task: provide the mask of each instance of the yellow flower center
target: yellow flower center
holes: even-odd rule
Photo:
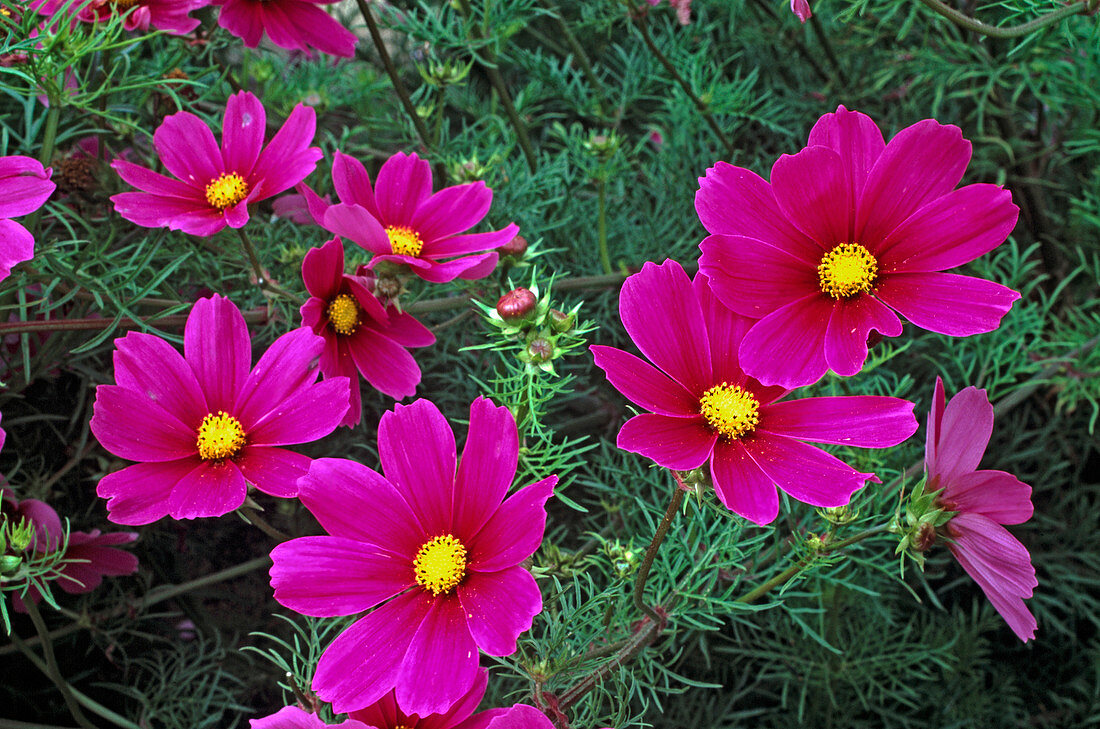
[[[872,289],[878,274],[877,260],[863,245],[852,243],[839,244],[823,256],[818,267],[819,284],[822,291],[835,299],[847,298]]]
[[[434,538],[423,544],[413,562],[416,582],[435,595],[447,593],[454,589],[465,576],[466,568],[466,549],[453,535],[448,534]]]
[[[220,210],[224,210],[237,204],[249,194],[249,187],[243,178],[235,173],[223,173],[213,180],[206,186],[205,193],[206,198],[210,205]]]
[[[110,0],[111,4],[120,11],[128,10],[136,5],[140,4],[141,0]]]
[[[360,309],[354,297],[347,294],[341,294],[332,300],[328,305],[326,312],[330,325],[337,334],[344,335],[351,335],[356,329],[359,322]]]
[[[219,411],[205,416],[201,423],[198,433],[197,444],[200,458],[204,460],[222,460],[236,455],[245,444],[245,435],[244,430],[239,420],[223,411]]]
[[[753,395],[740,387],[724,382],[707,390],[700,399],[700,411],[710,426],[726,439],[735,440],[753,431],[759,420],[759,402]]]
[[[392,252],[399,255],[418,256],[423,246],[423,243],[418,233],[407,227],[401,226],[387,226],[386,233],[390,241]]]

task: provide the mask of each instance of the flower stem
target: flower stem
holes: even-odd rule
[[[633,601],[636,607],[650,618],[654,623],[663,624],[664,618],[644,602],[644,588],[658,550],[666,536],[672,521],[679,509],[686,492],[677,486],[674,491],[668,507],[664,516],[659,524],[641,563],[635,582],[633,594]]]
[[[602,175],[597,180],[598,213],[597,222],[598,239],[600,258],[605,274],[611,275],[613,271],[608,248],[608,244],[606,212],[606,181]]]
[[[138,329],[154,325],[160,328],[179,328],[184,326],[189,314],[176,314],[176,315],[140,317],[136,319],[125,317],[116,320],[109,318],[80,318],[52,320],[0,322],[0,336],[13,333],[36,332],[79,331],[84,330],[98,331],[116,326],[121,329]],[[271,318],[267,309],[255,309],[243,313],[246,323],[264,324]]]
[[[1088,12],[1088,1],[1082,0],[1066,5],[1031,21],[1017,25],[1004,27],[989,25],[948,6],[939,0],[920,0],[923,4],[962,28],[986,36],[1005,39],[1023,36],[1058,22],[1067,17]]]
[[[409,93],[401,79],[382,38],[376,21],[366,0],[356,0],[360,12],[367,24],[370,35],[386,72],[406,114],[410,119],[421,141],[428,150],[433,148],[429,131],[424,121],[417,112]]]
[[[54,654],[52,642],[49,637],[49,632],[36,605],[29,595],[23,603],[41,641],[46,663],[45,667],[39,665],[61,693],[67,707],[74,720],[85,729],[96,729],[83,713],[68,683],[61,674]]]
[[[267,535],[280,542],[290,541],[291,537],[273,526],[262,517],[259,510],[246,505],[239,508],[237,512],[244,521],[255,526]]]
[[[303,303],[300,297],[284,288],[269,278],[263,268],[253,244],[243,228],[236,229],[242,244],[242,248],[250,264],[254,274],[261,289],[281,296],[299,305]]]
[[[56,136],[61,108],[61,102],[59,94],[58,98],[49,98],[50,105],[46,118],[43,141],[38,160],[44,168],[49,166],[55,149]],[[40,207],[31,214],[27,221],[26,226],[33,236],[37,236],[37,226],[44,207]]]

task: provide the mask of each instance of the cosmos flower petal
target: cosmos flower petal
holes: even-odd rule
[[[361,162],[352,156],[337,151],[334,156],[332,175],[335,190],[341,203],[360,206],[367,211],[369,215],[377,219],[381,218],[375,198],[374,192],[369,175]]]
[[[555,726],[543,713],[534,707],[524,704],[517,704],[512,707],[506,709],[486,725],[486,729],[551,729]]]
[[[752,171],[719,161],[699,180],[700,186],[695,198],[695,207],[701,222],[709,233],[757,239],[815,266],[821,255],[820,247],[790,223],[779,207],[770,185]]]
[[[786,250],[774,247],[762,241],[741,236],[713,235],[701,241],[700,271],[708,280],[715,295],[729,308],[744,316],[759,319],[781,307],[815,292],[820,292],[815,263],[811,266],[793,256]]]
[[[56,188],[56,184],[49,179],[52,171],[43,167],[41,163],[29,157],[18,155],[0,157],[0,187],[3,191],[3,196],[0,200],[0,218],[11,218],[29,214],[40,208],[52,194]]]
[[[420,398],[408,405],[397,404],[393,411],[386,412],[380,420],[378,437],[379,455],[385,477],[394,484],[413,510],[428,535],[446,534],[452,527],[453,496],[457,457],[453,431],[434,403]]]
[[[835,151],[826,147],[808,147],[793,155],[782,155],[772,166],[771,185],[780,208],[788,219],[820,245],[822,254],[835,245],[853,240],[851,235],[854,206],[847,180],[845,163]]]
[[[513,223],[500,230],[481,233],[473,233],[425,242],[422,255],[433,258],[471,254],[498,248],[515,238],[519,231],[519,227]]]
[[[790,0],[790,10],[803,24],[812,17],[812,12],[810,8],[808,0]]]
[[[755,323],[742,340],[739,350],[740,365],[747,374],[768,385],[778,385],[790,389],[811,384],[821,378],[828,369],[825,353],[825,338],[835,301],[817,292],[780,308]]]
[[[0,219],[0,281],[8,276],[15,265],[24,261],[31,260],[34,256],[34,240],[32,235],[20,224],[12,220]]]
[[[711,355],[712,375],[715,381],[738,385],[742,384],[746,378],[738,363],[738,351],[740,343],[748,329],[755,323],[753,319],[737,313],[720,302],[720,298],[711,288],[710,281],[705,274],[697,273],[692,282],[693,288],[703,314]]]
[[[374,329],[363,327],[354,334],[347,338],[347,347],[360,374],[377,390],[396,399],[401,399],[414,395],[421,378],[421,371],[414,358],[404,347]]]
[[[341,279],[344,274],[344,257],[342,243],[339,237],[335,237],[321,246],[312,248],[305,254],[302,267],[303,281],[310,295],[326,302],[337,296]]]
[[[320,438],[332,432],[339,425],[347,411],[350,399],[349,380],[344,377],[332,377],[309,385],[297,391],[278,404],[248,431],[249,443],[255,445],[277,446],[309,442]]]
[[[247,483],[239,467],[231,460],[221,461],[203,461],[177,481],[167,499],[168,514],[176,520],[218,516],[234,510],[243,504],[247,493]]]
[[[639,273],[628,278],[620,291],[620,314],[624,327],[643,354],[661,369],[692,393],[701,395],[711,382],[710,354],[703,317],[690,280],[679,263],[670,259],[659,265],[647,262]]]
[[[179,230],[195,236],[209,236],[225,228],[226,222],[224,215],[216,209],[209,207],[204,198],[187,199],[172,197],[166,197],[140,192],[127,192],[110,196],[116,211],[127,220],[143,227],[159,227],[166,226],[172,230]]]
[[[779,500],[777,489],[772,479],[764,473],[748,453],[744,445],[738,441],[717,440],[710,466],[714,488],[721,502],[731,511],[757,524],[763,525],[772,522],[778,514]]]
[[[470,558],[467,568],[473,572],[493,572],[517,565],[536,551],[541,544],[546,522],[546,501],[552,496],[558,477],[550,476],[513,494],[498,507],[467,545]],[[463,533],[467,532],[456,524],[456,529]]]
[[[848,504],[853,493],[862,487],[873,474],[857,472],[842,461],[820,449],[789,438],[758,431],[750,441],[744,442],[747,451],[762,471],[784,491],[795,499],[814,506],[834,507]]]
[[[137,557],[130,552],[112,546],[134,541],[138,535],[134,532],[100,534],[97,529],[90,533],[72,532],[65,553],[66,562],[62,564],[61,571],[63,578],[56,582],[66,593],[77,594],[91,592],[101,584],[104,577],[130,575],[137,571],[139,565]]]
[[[432,196],[432,175],[429,163],[414,154],[407,154],[398,152],[384,162],[378,173],[375,193],[375,197],[382,217],[388,225],[412,227],[416,210]]]
[[[1000,524],[1020,524],[1031,518],[1034,510],[1031,498],[1032,489],[1013,475],[1002,471],[994,470],[978,470],[956,476],[947,483],[941,496],[950,510],[982,515]]]
[[[378,548],[406,558],[410,564],[422,545],[426,533],[407,503],[394,486],[377,472],[359,463],[344,459],[323,458],[312,461],[307,474],[301,478],[299,485],[301,501],[326,531],[333,535],[366,542]]]
[[[202,190],[186,183],[160,174],[122,159],[116,159],[111,162],[111,166],[127,184],[158,196],[171,197],[176,197],[187,200],[198,200],[202,195]]]
[[[220,150],[209,127],[197,115],[182,111],[166,117],[154,133],[154,143],[161,161],[171,174],[188,185],[202,190],[222,173],[226,171]]]
[[[425,243],[457,235],[471,228],[483,219],[492,205],[492,192],[482,181],[463,184],[447,187],[431,195],[417,206],[410,221],[411,227],[418,232]],[[474,250],[486,250],[489,246]]]
[[[423,598],[430,603],[419,629],[414,636],[403,661],[394,687],[397,704],[410,714],[424,715],[446,712],[471,688],[478,675],[478,653],[477,646],[467,627],[462,606],[454,595],[443,598]]]
[[[881,131],[870,117],[859,112],[849,110],[840,105],[835,113],[823,115],[810,130],[807,146],[824,146],[834,150],[842,159],[846,172],[845,177],[849,185],[851,201],[858,200],[871,169],[884,150],[886,145]],[[803,0],[807,16],[799,18],[804,22],[809,16],[808,4]]]
[[[320,698],[331,703],[334,712],[345,713],[370,705],[392,690],[411,643],[431,604],[422,591],[414,590],[398,596],[358,620],[331,642],[319,660],[311,686]],[[373,660],[363,660],[368,654]]]
[[[284,400],[307,387],[316,380],[317,372],[315,363],[323,347],[323,340],[304,326],[279,336],[264,353],[248,374],[239,391],[232,411],[249,432],[271,414],[272,409],[282,404]]]
[[[132,332],[114,341],[116,349],[113,357],[115,379],[117,384],[134,392],[143,394],[150,400],[174,415],[186,426],[197,428],[202,419],[209,411],[205,398],[191,368],[177,350],[165,341],[151,334]],[[149,361],[159,361],[160,367],[148,367]]]
[[[834,304],[824,339],[826,361],[830,369],[842,376],[855,375],[863,368],[868,352],[867,342],[870,331],[874,330],[885,336],[893,337],[901,334],[903,330],[901,322],[893,311],[872,296],[859,295],[850,299],[841,300]]]
[[[996,283],[982,279],[954,274],[931,272],[895,274],[881,279],[876,289],[876,296],[915,325],[927,330],[952,336],[967,336],[991,331],[998,328],[1004,316],[1020,296],[1018,292]]]
[[[241,90],[227,99],[223,122],[221,153],[227,170],[233,171],[247,179],[251,173],[262,149],[266,131],[266,113],[262,104],[255,95]]]
[[[197,467],[201,460],[196,457],[166,462],[137,463],[103,477],[97,487],[97,496],[107,499],[108,519],[114,523],[129,525],[145,525],[168,515],[168,497],[177,483]]]
[[[333,536],[313,536],[294,539],[277,545],[271,552],[272,565],[270,572],[275,601],[300,614],[318,617],[333,617],[354,614],[367,610],[415,585],[411,562],[357,540]]]
[[[757,430],[804,441],[862,447],[881,448],[897,445],[906,440],[916,432],[918,424],[913,414],[914,403],[900,398],[880,396],[840,396],[807,398],[772,403],[763,410]]]
[[[517,637],[531,628],[533,617],[542,611],[542,597],[535,580],[530,573],[518,566],[490,574],[470,573],[457,589],[458,595],[470,634],[480,649],[491,656],[507,656],[515,653]]]
[[[247,481],[263,492],[281,498],[292,498],[298,495],[298,480],[305,475],[312,460],[308,457],[282,448],[246,446],[234,459]]]
[[[328,208],[325,212],[322,224],[327,230],[352,241],[372,254],[381,255],[392,253],[392,247],[384,228],[366,209],[358,205],[338,204]]]
[[[967,263],[992,250],[1004,242],[1016,225],[1020,209],[1011,201],[1011,193],[997,185],[975,184],[957,189],[927,203],[890,232],[882,244],[877,255],[880,271],[888,273],[941,271]]]
[[[874,242],[881,241],[902,222],[925,204],[949,193],[958,185],[970,160],[972,144],[963,138],[959,128],[927,119],[905,128],[892,138],[870,172],[862,194],[858,200],[854,241],[872,245],[871,252],[877,255],[878,249]]]
[[[423,347],[435,344],[436,338],[433,332],[407,312],[399,312],[391,306],[388,310],[388,324],[383,330],[386,337],[390,338],[405,347]]]
[[[249,719],[250,729],[327,729],[334,726],[340,729],[375,729],[360,721],[350,719],[334,725],[325,724],[316,714],[307,712],[295,705],[284,707],[274,714],[258,719]]]
[[[241,2],[226,2],[219,8],[218,25],[243,41],[246,47],[256,48],[262,39],[264,31],[263,16],[261,12],[255,12],[249,3]]]
[[[421,268],[414,268],[414,272],[421,278],[432,283],[447,283],[457,278],[468,280],[477,280],[488,275],[495,269],[499,256],[498,252],[492,251],[477,255],[467,256],[444,262],[431,261],[429,266]],[[425,262],[429,262],[424,259],[418,259]]]
[[[302,104],[297,104],[286,121],[259,155],[252,172],[253,191],[249,196],[250,201],[263,200],[293,187],[313,172],[322,156],[321,148],[309,146],[314,138],[316,127],[316,114],[313,108]]]
[[[717,436],[708,429],[702,416],[690,417],[672,417],[656,414],[643,413],[632,418],[624,424],[617,437],[617,446],[621,449],[640,454],[667,468],[678,470],[689,470],[701,466],[711,454]]]
[[[479,397],[471,403],[468,436],[456,474],[454,506],[454,528],[470,534],[476,534],[492,513],[492,509],[501,504],[515,477],[518,461],[518,431],[513,417],[507,407],[495,405],[489,398]]]
[[[211,297],[201,299],[194,304],[185,326],[184,337],[184,356],[194,372],[202,388],[211,411],[230,411],[247,377],[251,362],[251,343],[243,316],[231,300],[216,294]]]
[[[937,478],[941,483],[946,484],[961,475],[975,471],[979,464],[992,434],[994,413],[985,391],[974,387],[967,387],[960,391],[947,403],[940,420],[941,431],[952,435],[948,438],[944,438],[939,442],[935,461],[929,471],[930,478]]]
[[[300,0],[281,0],[277,2],[265,2],[263,18],[264,27],[272,43],[282,48],[302,50],[308,52],[311,47],[323,53],[346,58],[353,57],[358,38],[334,18],[312,2]]]
[[[938,455],[938,445],[942,431],[941,425],[943,412],[945,408],[945,393],[941,376],[937,376],[934,388],[934,392],[927,420],[926,431],[925,466],[926,471],[932,471]]]
[[[590,345],[596,367],[603,369],[610,384],[632,402],[654,413],[670,416],[695,416],[699,414],[699,399],[693,396],[680,384],[636,356],[611,347],[600,345]]]
[[[136,461],[163,462],[189,457],[197,453],[197,423],[190,427],[181,422],[177,417],[143,393],[120,386],[107,385],[98,387],[90,428],[103,447],[116,456]]]

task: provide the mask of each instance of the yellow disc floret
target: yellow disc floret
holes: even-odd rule
[[[111,4],[120,11],[125,11],[139,4],[141,0],[111,0]]]
[[[731,440],[738,439],[754,430],[759,420],[759,402],[752,394],[740,387],[724,382],[707,390],[700,399],[700,411],[710,426],[722,436]]]
[[[355,331],[359,323],[360,309],[354,297],[347,294],[341,294],[330,301],[327,307],[326,314],[333,330],[339,335],[350,335]]]
[[[204,460],[222,460],[236,455],[243,447],[246,441],[244,430],[239,420],[223,411],[206,415],[203,419],[199,428],[197,440],[197,446],[200,458]]]
[[[423,243],[418,233],[407,227],[401,226],[389,226],[385,229],[391,245],[392,253],[400,255],[419,256],[423,246]]]
[[[878,270],[876,258],[862,245],[854,243],[839,244],[824,255],[818,267],[819,283],[821,291],[835,299],[849,298],[863,292],[871,292],[877,277]]]
[[[449,533],[432,539],[422,545],[413,562],[416,582],[435,595],[447,593],[454,589],[464,577],[466,572],[466,548]]]
[[[220,210],[224,210],[237,204],[249,194],[249,188],[245,180],[239,175],[235,173],[223,173],[209,183],[205,189],[205,197],[210,205]]]

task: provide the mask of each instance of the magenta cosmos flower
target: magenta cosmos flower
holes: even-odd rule
[[[361,418],[361,399],[357,373],[361,374],[376,389],[396,399],[413,395],[421,377],[421,371],[406,347],[422,347],[434,344],[435,336],[411,315],[397,310],[395,306],[384,307],[371,292],[373,282],[367,277],[344,274],[344,255],[341,241],[338,236],[319,248],[311,249],[304,258],[302,270],[303,280],[311,297],[301,308],[302,324],[324,338],[325,344],[320,360],[320,370],[325,377],[346,376],[351,382],[351,405],[342,425],[355,425]]]
[[[52,171],[34,159],[23,156],[0,157],[0,281],[10,275],[13,266],[34,257],[34,239],[30,232],[10,218],[29,214],[42,207],[57,186],[50,179]]]
[[[190,17],[190,13],[209,4],[211,0],[77,0],[70,6],[78,20],[86,22],[105,22],[112,14],[129,12],[124,23],[126,30],[148,31],[150,27],[179,35],[187,34],[196,28],[200,21]],[[68,0],[46,0],[30,5],[42,14],[52,15],[64,6]]]
[[[1024,603],[1038,584],[1028,550],[1001,525],[1022,523],[1032,517],[1031,487],[1006,472],[994,470],[976,470],[992,433],[994,413],[985,391],[971,386],[961,390],[946,405],[942,380],[937,378],[932,405],[928,417],[925,461],[928,493],[942,489],[936,501],[946,511],[958,512],[945,526],[949,548],[964,569],[977,583],[998,612],[1022,642],[1034,638],[1037,622]]]
[[[329,724],[324,722],[315,714],[307,712],[297,706],[287,706],[272,715],[259,719],[250,719],[249,723],[251,729],[328,729],[334,727],[340,729],[372,729],[365,724],[352,719],[346,720],[338,724]]]
[[[404,712],[396,701],[396,692],[392,691],[372,705],[350,713],[350,718],[360,721],[371,729],[477,729],[484,729],[492,719],[506,712],[508,709],[492,709],[474,714],[484,695],[487,686],[488,670],[479,667],[473,686],[446,712],[421,716]]]
[[[339,714],[369,707],[391,691],[404,713],[422,715],[446,712],[471,689],[478,677],[478,649],[497,657],[514,653],[518,635],[528,629],[543,603],[533,576],[519,564],[540,546],[545,526],[545,501],[552,495],[556,477],[549,477],[504,499],[516,473],[518,453],[518,434],[510,411],[480,397],[471,404],[469,433],[458,468],[453,430],[433,403],[422,399],[384,414],[379,425],[379,454],[385,477],[356,462],[319,458],[299,483],[301,500],[331,536],[304,537],[279,544],[272,552],[271,580],[277,602],[302,614],[321,617],[349,615],[375,608],[350,626],[327,647],[317,667],[311,688]]]
[[[812,128],[807,147],[795,155],[782,155],[772,168],[770,185],[749,170],[719,162],[701,178],[695,207],[710,235],[701,244],[700,267],[723,304],[758,321],[744,337],[739,354],[744,371],[766,383],[794,387],[813,383],[830,368],[842,376],[857,373],[867,357],[867,336],[872,329],[892,338],[903,332],[896,311],[918,327],[953,336],[965,336],[993,330],[1020,294],[996,283],[941,271],[967,263],[1004,242],[1019,215],[1009,192],[993,184],[975,184],[956,189],[970,158],[971,145],[957,128],[926,119],[901,131],[887,144],[870,117],[841,108],[824,116]]]
[[[265,493],[281,497],[297,496],[297,479],[306,473],[312,459],[279,446],[313,441],[334,431],[349,407],[348,379],[335,377],[319,383],[316,363],[325,341],[304,327],[278,337],[250,371],[251,343],[243,315],[229,299],[216,295],[195,303],[185,325],[183,357],[168,343],[152,335],[132,332],[115,341],[114,365],[116,385],[98,385],[90,429],[107,451],[138,463],[106,476],[98,484],[97,495],[108,499],[109,519],[120,524],[146,524],[168,515],[178,519],[223,515],[244,503],[249,483]]]
[[[741,371],[737,348],[752,322],[721,305],[700,275],[691,281],[678,262],[668,260],[659,266],[650,262],[624,283],[620,296],[620,314],[624,326],[636,345],[659,369],[626,352],[607,346],[591,345],[596,365],[604,370],[610,383],[631,401],[650,412],[627,420],[618,436],[617,447],[646,456],[665,468],[682,471],[698,468],[708,461],[717,496],[730,510],[758,524],[770,523],[778,513],[779,501],[776,486],[795,499],[815,506],[832,507],[848,503],[852,493],[875,474],[858,472],[835,457],[802,441],[877,448],[892,446],[904,441],[917,430],[912,403],[898,398],[870,396],[808,398],[779,402],[788,391],[778,387],[766,387]]]
[[[311,189],[303,185],[298,188],[307,198],[312,213],[319,224],[330,231],[353,241],[373,254],[371,268],[384,261],[406,266],[416,275],[427,281],[440,283],[459,278],[471,280],[485,277],[495,268],[498,258],[497,248],[516,236],[519,227],[513,223],[498,231],[468,234],[460,234],[478,224],[487,214],[492,202],[492,191],[481,181],[444,188],[433,194],[431,169],[429,163],[414,154],[396,153],[380,167],[375,190],[363,165],[356,159],[337,151],[331,174],[340,204],[327,207]]]
[[[295,49],[310,53],[312,48],[334,56],[353,57],[358,37],[318,6],[333,3],[338,0],[214,0],[214,4],[221,6],[218,24],[242,40],[247,47],[257,47],[265,32],[273,44],[285,49]]]
[[[241,228],[249,221],[248,205],[275,195],[295,185],[312,172],[321,156],[320,148],[309,146],[315,133],[315,114],[313,108],[298,104],[286,122],[265,148],[266,116],[262,103],[251,93],[243,91],[230,97],[226,105],[220,149],[206,123],[187,111],[167,116],[154,134],[154,144],[166,169],[178,179],[173,179],[121,159],[112,162],[112,166],[126,182],[143,191],[117,194],[111,197],[117,212],[128,220],[144,227],[166,227],[199,236],[209,236],[226,227]]]

